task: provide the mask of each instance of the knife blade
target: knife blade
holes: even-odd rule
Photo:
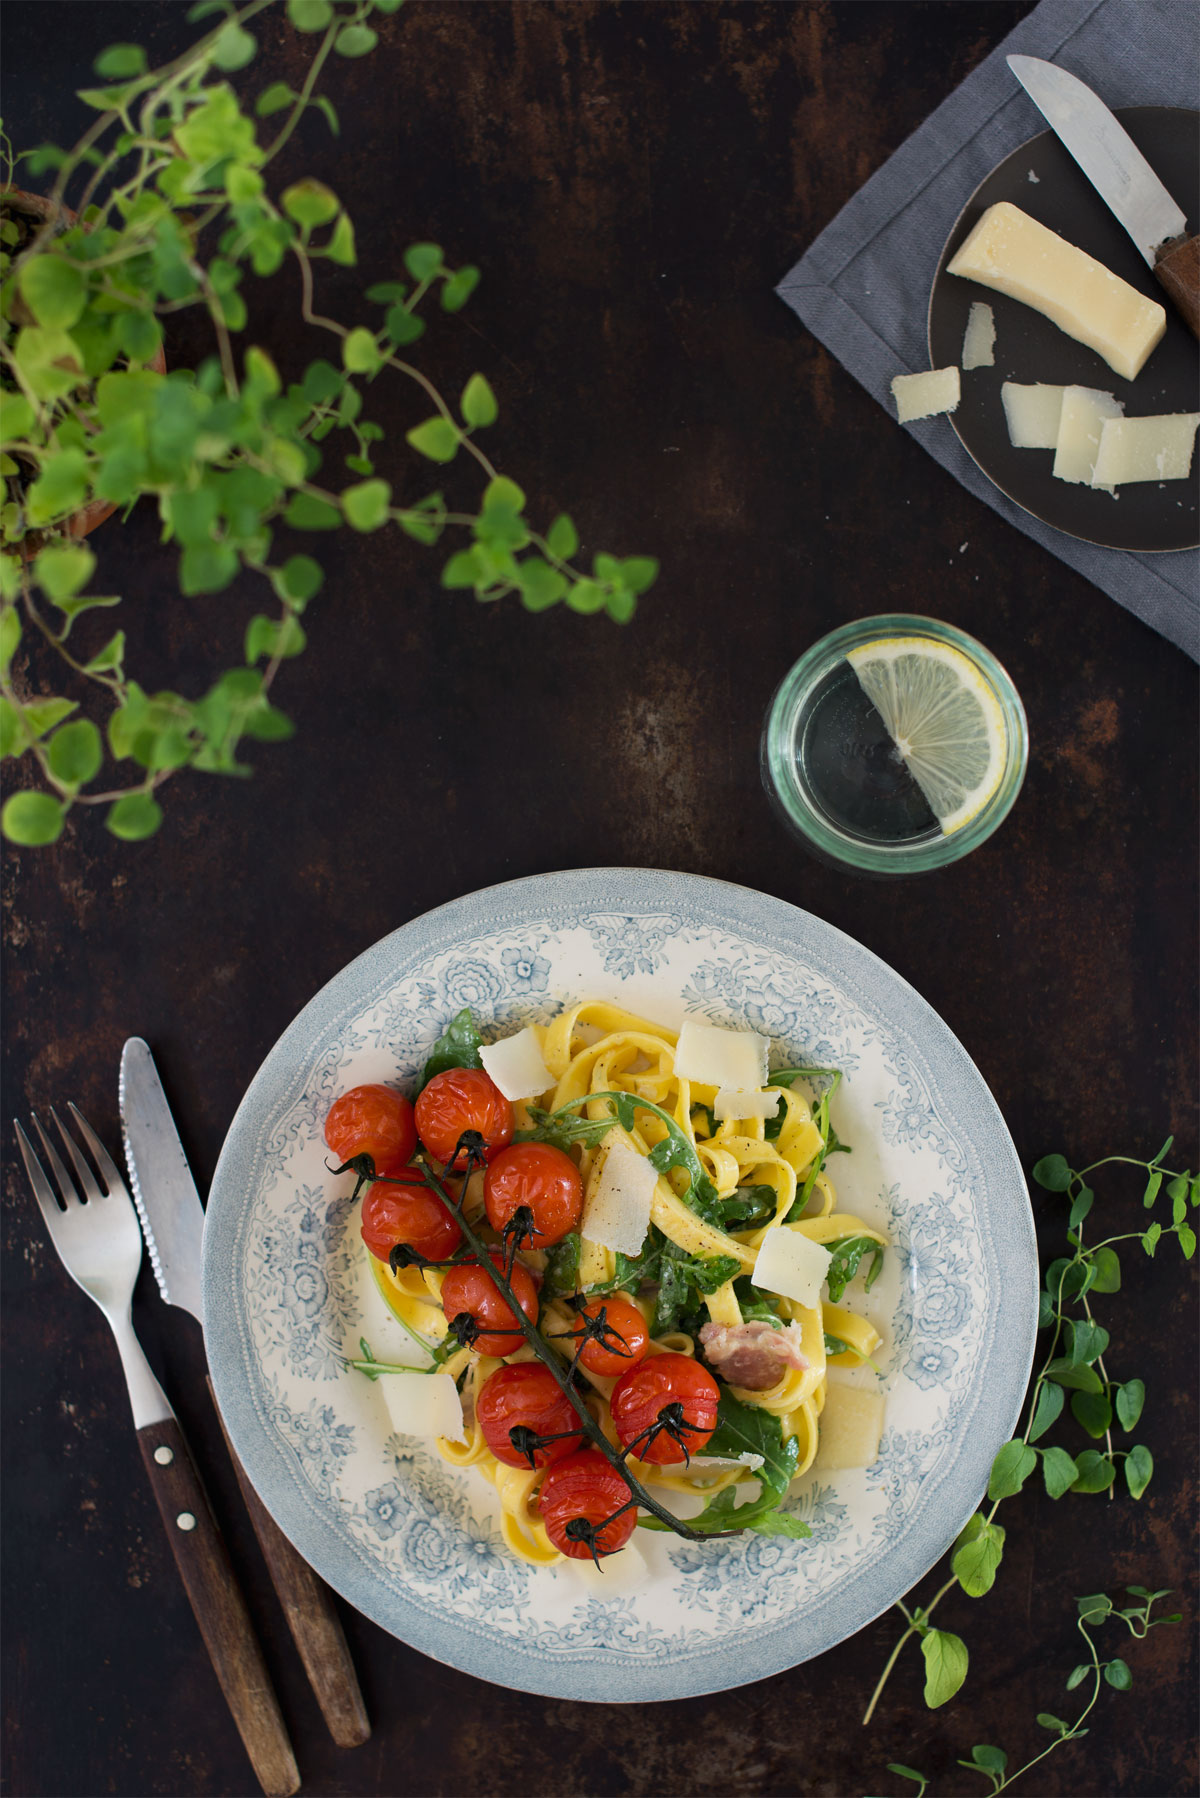
[[[1149,163],[1103,101],[1081,80],[1054,64],[1030,56],[1010,55],[1007,59],[1010,69],[1129,236],[1193,333],[1200,337],[1200,237],[1187,235],[1187,219]]]
[[[168,1303],[185,1309],[203,1325],[200,1273],[204,1212],[151,1052],[142,1038],[130,1038],[123,1047],[119,1080],[119,1106],[131,1187],[161,1297]],[[251,1519],[286,1618],[332,1736],[339,1746],[356,1746],[368,1740],[371,1730],[354,1666],[329,1591],[275,1523],[259,1497],[234,1450],[209,1379],[208,1385]]]

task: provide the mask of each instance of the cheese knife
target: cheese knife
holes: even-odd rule
[[[1143,155],[1103,101],[1077,77],[1043,59],[1011,54],[1007,59],[1010,69],[1129,236],[1193,333],[1200,338],[1200,237],[1187,233],[1187,219]]]
[[[200,1270],[204,1211],[149,1048],[136,1036],[125,1043],[120,1064],[119,1099],[123,1135],[132,1191],[162,1299],[189,1312],[203,1326]],[[243,1469],[226,1432],[225,1437],[262,1552],[310,1681],[334,1740],[342,1747],[358,1746],[369,1738],[370,1726],[357,1678],[331,1594],[272,1519]]]

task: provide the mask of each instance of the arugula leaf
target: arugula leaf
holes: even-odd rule
[[[543,1293],[549,1297],[574,1293],[578,1286],[581,1238],[579,1231],[571,1231],[548,1250],[543,1282]]]
[[[862,1235],[835,1239],[826,1245],[832,1255],[827,1276],[828,1291],[831,1302],[837,1303],[843,1295],[845,1288],[856,1276],[863,1258],[870,1252],[872,1260],[865,1279],[865,1290],[869,1291],[880,1271],[884,1257],[884,1246],[871,1237]]]
[[[768,1084],[791,1087],[797,1078],[828,1079],[828,1085],[824,1088],[813,1115],[813,1121],[822,1139],[823,1147],[810,1168],[803,1185],[784,1221],[791,1222],[800,1218],[806,1209],[818,1174],[823,1170],[829,1155],[838,1152],[852,1152],[848,1146],[840,1142],[830,1120],[830,1103],[843,1077],[842,1070],[816,1067],[804,1068],[784,1068],[769,1077]],[[782,1121],[775,1119],[777,1136]],[[768,1138],[773,1133],[767,1128]]]
[[[514,1141],[530,1141],[550,1144],[566,1152],[574,1144],[581,1144],[588,1148],[595,1147],[613,1128],[612,1116],[594,1120],[582,1117],[565,1115],[566,1106],[556,1113],[549,1113],[537,1107],[529,1106],[528,1111],[533,1127],[514,1132]]]
[[[749,1275],[742,1275],[735,1282],[734,1289],[739,1305],[743,1321],[766,1321],[779,1330],[784,1327],[783,1321],[778,1315],[778,1301],[768,1293],[753,1286]]]
[[[738,1506],[736,1484],[719,1492],[698,1516],[687,1520],[691,1528],[705,1533],[731,1528],[749,1528],[761,1533],[803,1538],[812,1535],[808,1525],[800,1519],[780,1514],[778,1508],[785,1496],[799,1460],[799,1444],[794,1438],[784,1442],[778,1416],[737,1400],[727,1388],[721,1390],[717,1426],[705,1447],[704,1454],[734,1458],[748,1451],[762,1457],[762,1464],[753,1475],[761,1484],[761,1496]],[[657,1519],[639,1519],[641,1527],[663,1529]]]
[[[774,1188],[766,1184],[740,1186],[728,1197],[719,1201],[720,1222],[726,1232],[736,1229],[746,1231],[760,1228],[774,1217],[778,1196]]]
[[[436,1041],[423,1070],[420,1082],[421,1089],[437,1074],[455,1067],[482,1067],[480,1053],[481,1039],[470,1008],[464,1008],[452,1019],[445,1032]]]
[[[740,1264],[730,1256],[690,1257],[674,1244],[664,1239],[659,1275],[659,1285],[652,1333],[657,1336],[677,1329],[699,1299],[714,1292],[737,1274]]]

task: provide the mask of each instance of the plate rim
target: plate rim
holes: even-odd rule
[[[1022,1239],[1025,1298],[1007,1261],[994,1311],[1009,1310],[1025,1327],[1015,1355],[1019,1370],[1002,1413],[990,1412],[994,1428],[1005,1425],[991,1452],[1012,1432],[1023,1404],[1035,1347],[1039,1277],[1036,1237],[1028,1188],[1010,1132],[983,1076],[962,1044],[929,1002],[882,958],[833,924],[772,895],[718,878],[663,869],[593,867],[542,873],[493,884],[430,908],[362,950],[313,994],[267,1052],[238,1107],[219,1157],[210,1196],[217,1206],[205,1228],[203,1255],[205,1335],[213,1380],[232,1441],[253,1484],[276,1521],[322,1578],[371,1620],[407,1645],[476,1677],[550,1697],[601,1702],[645,1702],[690,1697],[765,1678],[831,1649],[869,1624],[934,1566],[980,1498],[986,1475],[960,1515],[960,1501],[931,1553],[925,1541],[896,1544],[902,1584],[863,1606],[818,1649],[789,1650],[786,1637],[798,1626],[787,1616],[756,1630],[756,1655],[738,1643],[739,1676],[729,1678],[729,1642],[698,1643],[685,1658],[598,1662],[596,1649],[539,1651],[534,1643],[493,1635],[465,1618],[451,1627],[404,1598],[363,1551],[334,1533],[325,1504],[301,1484],[279,1441],[265,1428],[246,1370],[246,1326],[228,1286],[244,1217],[223,1193],[236,1189],[239,1156],[252,1168],[265,1094],[278,1108],[288,1055],[313,1038],[316,1021],[336,991],[345,989],[344,1011],[361,1002],[364,976],[385,966],[396,940],[408,936],[415,947],[437,920],[464,936],[474,913],[476,935],[496,926],[497,913],[547,912],[556,893],[559,907],[631,915],[680,909],[680,891],[691,897],[690,913],[708,912],[701,925],[759,941],[814,931],[841,954],[829,978],[844,982],[857,972],[882,977],[915,1009],[915,1019],[950,1056],[950,1072],[974,1089],[987,1114],[1000,1189],[1024,1200],[1007,1207],[1007,1224]],[[921,1039],[892,1022],[928,1077],[935,1073]],[[583,1671],[600,1690],[579,1689]],[[983,1398],[983,1381],[977,1382],[976,1413]],[[756,907],[762,913],[757,932],[751,918]],[[953,1462],[942,1471],[945,1480],[958,1470]],[[931,1096],[946,1098],[934,1078]]]
[[[1187,554],[1200,547],[1200,519],[1196,524],[1194,540],[1187,544],[1149,547],[1142,545],[1115,545],[1074,530],[1028,505],[1010,490],[981,460],[960,430],[954,412],[946,414],[960,444],[993,488],[1029,517],[1075,541],[1123,555],[1160,555]],[[933,337],[933,311],[949,247],[966,215],[975,204],[980,192],[1008,162],[1024,155],[1045,139],[1062,144],[1051,125],[1035,133],[1002,157],[979,181],[960,209],[948,231],[937,259],[926,310],[926,349],[930,368],[934,366]],[[1200,128],[1200,109],[1147,103],[1113,108],[1113,115],[1120,123],[1131,113],[1175,113],[1191,120]],[[1087,176],[1080,170],[1080,179],[1090,187]]]

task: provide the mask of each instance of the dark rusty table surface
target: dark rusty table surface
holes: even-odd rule
[[[509,877],[594,864],[676,868],[733,880],[808,908],[882,955],[938,1009],[984,1073],[1027,1165],[1052,1148],[1082,1164],[1111,1151],[1150,1155],[1169,1130],[1195,1166],[1196,677],[1186,658],[962,490],[833,361],[772,293],[777,280],[858,187],[1026,12],[1026,4],[458,4],[410,0],[365,61],[334,60],[324,83],[344,121],[336,144],[314,120],[279,172],[324,174],[356,219],[361,265],[326,282],[330,311],[352,320],[360,287],[395,275],[406,243],[430,238],[485,272],[467,312],[432,329],[421,350],[446,390],[480,366],[501,400],[493,445],[542,518],[569,508],[586,545],[659,556],[664,572],[633,624],[488,605],[438,587],[439,558],[392,531],[337,541],[303,657],[285,667],[276,698],[298,723],[293,743],[258,749],[253,780],[176,779],[159,836],[124,847],[87,816],[54,849],[6,853],[5,1119],[73,1097],[115,1148],[118,1051],[133,1032],[153,1045],[203,1191],[243,1090],[276,1037],[319,986],[388,930],[448,899]],[[955,1766],[977,1740],[1002,1745],[1016,1766],[1046,1745],[1036,1712],[1073,1716],[1074,1597],[1131,1583],[1179,1588],[1186,1622],[1126,1646],[1134,1691],[1104,1693],[1085,1741],[1051,1755],[1018,1788],[1030,1794],[1175,1794],[1195,1791],[1194,1283],[1175,1255],[1139,1256],[1103,1314],[1150,1394],[1142,1430],[1158,1468],[1146,1498],[1049,1500],[1032,1486],[1005,1510],[1007,1557],[989,1597],[947,1601],[938,1620],[968,1638],[973,1670],[961,1698],[929,1714],[910,1646],[868,1731],[858,1719],[898,1629],[894,1611],[819,1660],[725,1696],[629,1708],[548,1701],[473,1681],[345,1613],[376,1731],[362,1750],[337,1751],[317,1714],[267,1580],[204,1394],[198,1332],[159,1304],[145,1269],[134,1313],[145,1344],[203,1458],[261,1629],[310,1794],[847,1794],[916,1791],[884,1769],[896,1759],[933,1774],[935,1794],[982,1791],[984,1780]],[[10,1152],[4,1171],[6,1781],[13,1794],[244,1794],[253,1782],[181,1590],[140,1465],[115,1356],[101,1317],[65,1279]],[[1028,708],[1033,749],[1025,792],[1002,831],[964,863],[907,885],[863,883],[818,866],[781,832],[757,783],[757,739],[767,697],[791,659],[837,622],[885,609],[931,611],[981,636],[1009,668]],[[86,116],[71,96],[104,43],[138,40],[161,62],[192,40],[180,6],[9,1],[4,10],[4,123],[18,145],[71,138]],[[258,602],[248,590],[181,604],[150,507],[104,528],[104,569],[134,603],[144,681],[199,690]],[[298,324],[295,288],[284,274],[257,286],[249,330],[291,368],[319,351]],[[254,82],[289,74],[289,30],[268,14]],[[406,393],[380,384],[373,403],[394,440],[418,417]],[[1137,1228],[1140,1192],[1118,1178],[1101,1195],[1113,1218]],[[1044,1241],[1062,1241],[1058,1202],[1034,1190]]]

